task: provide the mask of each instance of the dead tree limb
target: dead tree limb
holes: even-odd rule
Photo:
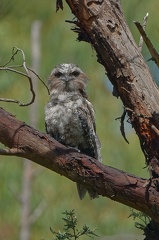
[[[159,127],[159,95],[157,86],[154,82],[147,66],[135,42],[125,21],[121,7],[120,0],[97,0],[93,1],[89,0],[66,0],[76,18],[74,30],[78,35],[77,39],[89,42],[93,46],[97,53],[98,62],[102,64],[105,68],[110,81],[113,85],[116,96],[122,100],[125,109],[129,109],[127,112],[130,122],[134,128],[139,138],[141,148],[145,156],[146,162],[149,167],[151,177],[152,177],[150,182],[147,186],[156,178],[156,192],[157,190],[156,200],[159,190]],[[155,220],[151,214],[152,220],[145,228],[144,232],[146,236],[145,240],[154,239],[158,239],[159,229],[159,218],[157,215]],[[145,195],[145,202],[147,202],[147,196],[150,197],[150,192],[148,191]],[[149,206],[153,212],[154,206]],[[143,208],[142,212],[146,213]],[[158,207],[155,207],[157,212]]]
[[[75,182],[85,182],[86,187],[96,190],[98,194],[109,198],[141,211],[145,213],[154,219],[159,223],[158,215],[159,213],[159,193],[156,189],[156,181],[149,181],[145,179],[139,178],[124,172],[104,165],[92,158],[88,156],[81,154],[74,150],[65,147],[52,138],[45,134],[41,133],[22,122],[18,120],[13,116],[0,108],[0,142],[12,149],[11,154],[20,157],[24,157],[53,171],[70,179]]]
[[[118,0],[98,0],[94,1],[76,0],[66,0],[77,20],[75,21],[76,25],[75,29],[77,33],[77,26],[78,28],[78,41],[83,39],[80,34],[87,36],[87,39],[96,51],[98,60],[105,68],[108,76],[115,89],[122,101],[125,109],[129,109],[132,111],[127,111],[130,121],[136,132],[139,138],[142,149],[148,165],[153,158],[159,160],[159,136],[151,125],[154,125],[158,130],[159,126],[159,119],[158,115],[159,111],[159,99],[158,88],[154,82],[147,66],[135,42],[125,21],[121,8],[120,1]]]
[[[76,24],[74,29],[78,34],[78,40],[84,40],[90,43],[96,51],[98,60],[105,68],[108,76],[114,87],[115,91],[120,97],[129,116],[130,121],[136,132],[139,138],[142,149],[152,174],[149,181],[128,174],[113,168],[105,166],[89,157],[74,151],[65,147],[46,135],[39,132],[19,121],[2,109],[0,111],[0,141],[11,149],[2,151],[3,154],[10,154],[24,157],[56,172],[76,182],[85,182],[86,187],[96,190],[99,195],[102,195],[141,211],[148,215],[157,223],[159,223],[159,165],[159,98],[158,89],[152,78],[148,68],[127,26],[121,8],[119,0],[66,0],[77,19],[74,23]]]

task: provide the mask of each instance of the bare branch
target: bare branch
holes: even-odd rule
[[[158,211],[153,211],[155,205],[158,210],[159,208],[159,193],[152,180],[148,185],[147,182],[148,180],[133,176],[125,172],[106,166],[92,158],[76,151],[65,147],[47,135],[39,132],[20,121],[2,109],[0,109],[0,142],[12,149],[16,146],[20,151],[20,155],[17,151],[17,156],[25,157],[30,160],[62,175],[76,182],[80,182],[85,185],[88,189],[93,189],[100,195],[108,197],[114,200],[146,213],[148,215],[159,222],[158,215]]]
[[[35,98],[35,93],[34,91],[31,77],[26,65],[26,61],[24,52],[20,48],[14,47],[13,46],[12,55],[10,59],[4,66],[0,67],[0,70],[10,71],[16,73],[25,77],[28,78],[30,87],[30,90],[32,94],[32,100],[31,98],[30,102],[26,103],[21,103],[21,102],[17,100],[11,99],[0,98],[0,101],[10,102],[14,103],[18,103],[20,107],[21,106],[28,106],[32,104],[34,102]],[[7,67],[7,63],[8,64],[13,60],[14,62],[14,59],[15,55],[19,52],[20,52],[22,56],[22,61],[23,61],[21,66],[20,65]],[[14,69],[14,68],[18,68],[17,67],[23,67],[23,68],[25,72],[25,73]]]
[[[124,19],[120,4],[120,0],[96,1],[74,0],[66,0],[75,16],[79,19],[79,27],[86,32],[92,45],[97,53],[98,61],[105,67],[108,76],[114,87],[116,88],[125,108],[131,109],[134,115],[128,112],[131,122],[139,138],[142,149],[147,159],[148,165],[153,155],[159,161],[159,149],[158,144],[159,140],[151,126],[153,121],[155,127],[158,129],[159,123],[153,116],[154,112],[159,112],[159,97],[158,90],[151,76],[148,68],[138,48],[134,42],[131,34]],[[74,181],[84,184],[89,189],[95,190],[99,195],[106,196],[112,199],[141,211],[150,216],[155,222],[159,223],[159,200],[158,181],[156,185],[155,179],[148,180],[143,179],[113,168],[104,165],[92,158],[65,147],[50,137],[32,128],[17,120],[0,108],[0,141],[10,148],[14,148],[15,146],[19,149],[23,149],[21,156],[25,157]],[[135,116],[148,116],[145,118],[133,117]],[[152,117],[152,123],[148,118]]]
[[[15,56],[19,51],[17,48],[16,51],[14,51],[15,47],[13,47],[12,51],[12,55],[8,62],[2,66],[4,67],[7,66],[12,60],[14,62],[15,59],[14,58]]]
[[[27,69],[33,73],[42,83],[46,88],[48,92],[49,96],[50,94],[49,89],[48,88],[44,81],[40,78],[38,74],[30,68],[28,66]]]
[[[123,137],[125,141],[129,144],[129,142],[126,137],[125,130],[124,122],[126,114],[126,110],[124,108],[124,110],[121,117],[116,118],[115,120],[120,120],[120,124],[121,122],[120,126],[120,130]]]
[[[21,150],[17,148],[13,148],[9,149],[0,149],[0,155],[12,156],[16,156],[20,154],[24,153],[23,150]]]
[[[149,14],[150,13],[147,13],[144,18],[143,21],[143,25],[142,25],[144,30],[145,30],[148,18]],[[141,53],[142,49],[143,43],[143,38],[141,34],[139,44],[139,50]]]
[[[28,75],[20,71],[13,69],[16,68],[23,67],[19,65],[20,66],[14,66],[4,67],[0,67],[0,70],[9,71],[16,73],[25,77],[28,77]]]
[[[152,57],[152,60],[155,61],[156,64],[159,68],[159,55],[157,51],[154,47],[152,43],[146,34],[144,30],[142,25],[138,22],[134,22],[140,33],[143,38],[144,41]]]
[[[24,51],[16,47],[13,47],[12,54],[12,55],[8,62],[4,65],[0,67],[0,70],[13,72],[14,73],[18,74],[27,78],[29,82],[30,90],[32,94],[32,99],[27,103],[22,103],[21,101],[13,99],[7,98],[0,98],[0,101],[16,103],[20,106],[28,106],[32,104],[34,102],[35,98],[35,93],[33,87],[32,79],[30,73],[31,72],[39,79],[46,88],[49,95],[49,91],[48,88],[44,82],[35,71],[34,72],[31,68],[27,67],[26,62]],[[7,66],[10,62],[15,60],[15,55],[19,53],[17,52],[20,52],[22,56],[22,64],[20,65],[13,65]],[[17,68],[21,68],[25,71],[24,72],[22,71],[16,70]]]

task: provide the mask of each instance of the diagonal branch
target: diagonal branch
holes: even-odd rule
[[[143,25],[142,23],[143,30],[145,30],[148,18],[149,14],[148,12],[143,19]],[[143,39],[142,34],[140,37],[139,45],[139,49],[140,53],[142,51],[143,41],[144,43]]]
[[[153,45],[151,41],[146,34],[145,31],[144,27],[138,22],[134,22],[142,37],[151,55],[153,62],[154,60],[156,64],[159,68],[159,55],[157,51]]]
[[[93,1],[83,0],[66,0],[73,13],[78,20],[78,26],[87,35],[92,46],[93,46],[97,53],[98,62],[102,64],[105,68],[109,79],[113,85],[124,106],[125,109],[130,109],[133,111],[127,111],[131,123],[139,138],[142,149],[148,166],[152,159],[155,158],[159,160],[159,137],[154,131],[151,126],[153,125],[159,130],[159,119],[157,116],[159,112],[159,98],[158,89],[140,52],[125,21],[121,7],[120,0],[97,0]],[[138,116],[147,116],[147,118],[141,118]]]
[[[146,213],[148,215],[159,222],[156,216],[158,215],[159,209],[159,193],[156,189],[155,182],[136,177],[127,173],[104,165],[90,157],[79,153],[72,149],[67,148],[56,141],[52,138],[45,134],[41,133],[18,120],[3,109],[0,109],[0,142],[12,149],[19,149],[14,155],[24,157],[53,171],[70,179],[75,182],[81,182],[89,188],[96,190],[98,194],[119,202]]]

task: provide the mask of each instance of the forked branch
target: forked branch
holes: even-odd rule
[[[28,106],[32,104],[34,102],[36,95],[34,90],[33,87],[32,76],[31,78],[30,72],[32,72],[42,83],[47,89],[47,90],[49,94],[48,88],[42,79],[31,69],[26,65],[26,60],[24,52],[20,48],[14,47],[13,46],[12,55],[8,62],[7,63],[0,67],[0,70],[7,71],[9,71],[15,73],[24,77],[28,79],[30,88],[30,92],[32,93],[32,97],[30,101],[26,103],[22,103],[21,101],[13,99],[7,98],[0,98],[0,101],[16,103],[20,106]],[[15,61],[15,56],[19,53],[20,53],[22,57],[22,64],[20,65],[15,65],[17,64],[12,65],[8,65],[10,62]],[[16,70],[18,69],[23,69],[21,70]]]

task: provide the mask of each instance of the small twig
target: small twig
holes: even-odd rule
[[[24,77],[28,77],[28,74],[26,74],[22,72],[16,70],[13,68],[21,68],[24,66],[22,65],[12,65],[14,66],[10,66],[4,67],[6,66],[0,67],[0,70],[10,71],[24,76]],[[45,83],[39,76],[35,71],[28,67],[25,67],[36,76],[46,88],[48,92],[48,95],[49,93],[50,95],[49,90],[46,84]]]
[[[17,49],[14,53],[14,46],[12,50],[12,55],[8,62],[4,65],[1,67],[4,67],[8,65],[11,61],[14,61],[14,57],[18,52],[20,50]]]
[[[129,144],[129,142],[126,137],[125,130],[124,122],[126,114],[126,110],[124,108],[124,111],[121,117],[116,118],[115,120],[121,119],[120,120],[120,124],[121,122],[120,129],[121,133],[125,141]]]
[[[16,66],[11,66],[9,67],[0,67],[0,70],[9,71],[13,72],[28,78],[28,75],[20,71],[14,69],[15,67]],[[18,67],[19,67],[19,66],[18,65]]]
[[[145,30],[148,18],[149,14],[148,12],[143,19],[143,25],[142,26],[144,30]],[[139,44],[139,50],[141,53],[142,49],[143,43],[143,38],[141,34]]]
[[[4,65],[0,67],[0,70],[6,71],[10,71],[17,74],[21,75],[25,77],[29,80],[30,90],[32,94],[32,99],[27,103],[22,103],[21,101],[13,99],[5,98],[0,98],[0,101],[16,103],[20,106],[28,106],[32,104],[34,102],[35,98],[35,93],[33,87],[32,79],[30,73],[31,72],[39,79],[46,88],[49,95],[49,90],[45,83],[44,82],[39,76],[39,75],[35,73],[36,72],[26,66],[26,61],[24,52],[20,49],[16,47],[13,47],[12,54],[12,55],[8,62]],[[23,61],[21,65],[16,65],[6,66],[12,61],[14,61],[15,55],[19,52],[20,52],[22,56],[22,61]],[[23,68],[25,72],[19,71],[15,69],[18,68]]]
[[[21,103],[21,102],[17,100],[11,99],[0,98],[0,101],[11,102],[20,104],[18,105],[21,106],[26,106],[30,105],[34,102],[35,98],[35,93],[33,87],[32,80],[29,72],[26,66],[26,61],[24,52],[20,49],[16,47],[13,47],[12,54],[12,55],[9,61],[2,67],[0,67],[0,70],[10,71],[16,73],[25,77],[28,78],[30,87],[30,90],[32,94],[32,98],[30,102],[26,103]],[[14,66],[6,67],[8,63],[11,63],[9,62],[14,61],[14,59],[15,55],[19,52],[20,52],[22,56],[23,62],[21,66],[25,71],[25,73],[14,69],[16,66]],[[20,65],[17,65],[17,67],[20,67]]]
[[[21,150],[16,148],[12,148],[10,149],[0,149],[0,155],[12,155],[16,156],[20,154],[25,153]]]
[[[155,61],[156,64],[159,68],[159,55],[157,51],[154,47],[152,43],[146,34],[142,26],[139,22],[134,22],[139,31],[142,36],[145,43],[152,57],[151,59]]]
[[[33,73],[41,82],[46,88],[48,92],[49,96],[50,94],[49,89],[45,83],[39,76],[35,71],[28,67],[26,68]]]
[[[16,103],[20,106],[27,106],[31,104],[25,104],[23,103],[18,100],[5,98],[0,98],[0,101],[14,103]]]
[[[33,103],[35,99],[35,92],[34,92],[32,80],[29,72],[26,66],[25,54],[24,53],[22,50],[16,47],[15,47],[17,50],[21,52],[23,59],[23,67],[27,74],[30,86],[30,90],[32,94],[32,99],[31,100],[27,105],[27,106]]]

